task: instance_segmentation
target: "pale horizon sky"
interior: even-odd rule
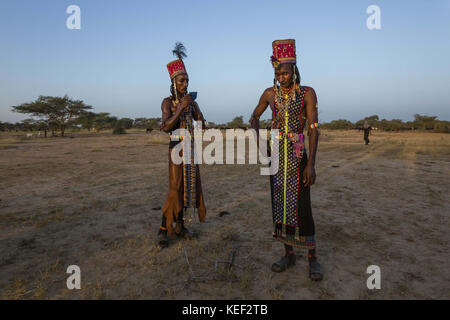
[[[319,122],[328,122],[337,118],[354,121],[376,114],[381,118],[411,120],[414,114],[435,115],[441,120],[450,120],[450,40],[450,0],[332,1],[284,1],[282,6],[273,1],[187,1],[51,0],[30,1],[22,0],[1,0],[0,8],[0,122],[17,122],[29,116],[10,112],[11,106],[35,100],[41,95],[62,96],[66,94],[94,107],[94,112],[107,112],[116,117],[161,117],[161,100],[169,94],[170,79],[165,65],[174,59],[171,53],[174,43],[181,40],[186,47],[188,56],[185,61],[190,78],[190,91],[198,91],[198,102],[207,121],[222,123],[241,115],[248,120],[262,92],[273,84],[273,70],[269,61],[272,40],[291,38],[296,39],[298,62],[303,84],[315,88],[319,102]],[[81,8],[81,30],[69,30],[66,26],[66,8],[73,3]],[[366,8],[374,4],[381,8],[381,30],[368,30]],[[268,119],[271,113],[267,111],[262,118]]]

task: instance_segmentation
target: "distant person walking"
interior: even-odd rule
[[[368,145],[370,141],[369,138],[370,130],[371,132],[372,128],[367,121],[365,121],[363,127],[364,133],[364,137],[365,145]]]

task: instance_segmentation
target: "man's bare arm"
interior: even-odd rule
[[[306,115],[308,122],[309,147],[309,155],[308,164],[315,166],[315,160],[318,142],[319,134],[318,128],[311,128],[310,124],[314,124],[318,122],[317,97],[314,89],[310,87],[307,92],[305,96],[306,108]]]
[[[303,173],[303,182],[305,187],[309,187],[315,183],[316,176],[315,169],[315,160],[318,142],[319,134],[318,128],[315,125],[318,121],[317,102],[317,98],[315,92],[313,88],[309,88],[305,96],[306,110],[306,115],[308,122],[309,148],[309,153],[310,155],[306,166]],[[311,128],[311,124],[315,124],[314,125],[314,128]]]
[[[250,119],[250,123],[252,128],[257,131],[257,135],[259,135],[259,119],[261,115],[262,115],[269,105],[271,96],[272,88],[269,88],[265,90],[261,96],[257,106],[255,108]]]
[[[176,110],[172,115],[171,108],[172,103],[170,99],[164,99],[161,106],[162,113],[162,117],[160,129],[161,130],[165,132],[169,132],[173,129],[177,122],[180,116],[183,109],[179,107]]]

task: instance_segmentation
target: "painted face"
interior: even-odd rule
[[[189,78],[187,74],[180,74],[182,75],[178,75],[175,79],[175,82],[178,93],[179,92],[183,94],[185,94],[187,91],[189,80]]]
[[[291,64],[281,64],[279,68],[275,70],[275,74],[276,80],[280,83],[281,87],[287,88],[292,85],[293,81],[294,71],[293,73],[293,68]]]

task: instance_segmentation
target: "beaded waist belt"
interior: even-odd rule
[[[303,157],[304,151],[305,149],[304,136],[302,133],[298,134],[299,133],[281,133],[277,136],[272,130],[271,137],[270,145],[272,152],[273,150],[273,143],[275,139],[282,140],[280,139],[285,139],[292,144],[292,148],[293,154],[295,158],[302,159]]]
[[[271,134],[271,139],[278,139],[280,140],[284,138],[291,142],[304,142],[304,134],[300,133],[301,134],[295,133],[290,133],[292,132],[286,133],[280,133],[277,135],[274,134],[276,133],[272,131]]]

